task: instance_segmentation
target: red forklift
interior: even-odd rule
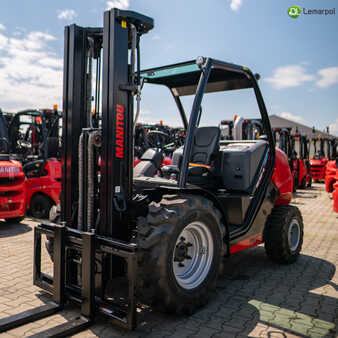
[[[14,115],[9,126],[8,132],[9,136],[10,152],[16,159],[22,163],[24,173],[27,179],[26,182],[27,191],[26,198],[27,209],[32,216],[36,218],[43,218],[48,219],[50,210],[52,206],[58,204],[61,187],[61,175],[59,125],[60,116],[56,108],[52,109],[34,110],[33,109],[21,111]]]
[[[293,166],[297,172],[296,176],[298,180],[296,184],[299,188],[304,189],[307,187],[311,187],[312,183],[312,177],[310,172],[309,149],[309,141],[306,135],[302,135],[296,130],[295,140],[298,141],[299,151],[296,158],[294,160]]]
[[[325,183],[326,191],[330,193],[334,191],[334,185],[336,181],[336,166],[337,150],[336,148],[338,144],[336,138],[332,138],[327,140],[328,150],[328,160],[329,160],[326,166],[325,179]]]
[[[313,180],[318,181],[322,181],[325,179],[325,175],[326,167],[328,160],[325,153],[325,144],[326,140],[320,135],[319,134],[318,138],[314,138],[312,139],[314,150],[314,155],[312,159],[310,161],[310,170]],[[317,142],[319,142],[319,149],[317,149]]]
[[[7,122],[0,109],[0,219],[4,220],[8,223],[18,223],[24,220],[26,208],[26,192],[25,177],[21,163],[11,158],[9,150]]]
[[[140,37],[153,28],[153,20],[136,12],[113,9],[104,13],[104,28],[84,28],[74,25],[66,27],[65,31],[61,214],[61,224],[45,222],[34,228],[34,284],[53,295],[53,302],[11,317],[0,319],[0,332],[43,318],[63,309],[65,301],[71,301],[80,306],[82,314],[73,320],[41,332],[41,336],[64,336],[71,335],[91,325],[97,315],[104,315],[114,323],[129,329],[136,328],[137,305],[141,303],[150,305],[161,310],[181,314],[190,314],[206,304],[215,286],[223,261],[236,252],[264,243],[267,256],[277,263],[288,264],[295,262],[299,256],[303,240],[303,223],[301,214],[297,207],[289,205],[292,195],[292,179],[286,156],[282,151],[276,150],[270,123],[262,95],[255,76],[248,68],[205,57],[199,57],[195,60],[140,71]],[[166,169],[176,173],[176,179],[133,176],[133,126],[140,108],[138,104],[134,115],[133,102],[139,102],[143,83],[165,86],[175,102],[186,133],[184,148],[177,153],[178,162]],[[219,126],[200,127],[198,123],[202,98],[210,93],[247,88],[255,96],[266,135],[266,140],[220,140]],[[102,116],[96,120],[103,122],[95,126],[90,126],[89,116],[92,81],[88,81],[90,59],[100,65],[102,59]],[[53,277],[41,271],[41,242],[44,235],[50,238],[49,245],[54,264]],[[188,120],[180,98],[190,94],[195,98]],[[98,160],[101,156],[100,176],[98,174]]]
[[[274,138],[276,141],[278,148],[282,150],[287,156],[290,169],[292,177],[293,185],[293,192],[295,192],[298,186],[299,179],[298,178],[298,172],[296,164],[297,156],[295,149],[295,140],[291,132],[292,128],[274,128]]]

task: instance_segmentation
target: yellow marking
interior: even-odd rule
[[[244,66],[243,67],[242,66],[243,70],[248,71],[248,67]]]
[[[311,336],[315,335],[314,332],[318,335],[325,336],[335,331],[335,324],[330,322],[315,318],[308,315],[269,304],[258,301],[254,299],[248,302],[248,303],[257,308],[260,314],[260,320],[268,323],[274,326],[280,327],[305,336]]]
[[[126,20],[122,20],[121,25],[122,28],[127,28],[127,24]]]

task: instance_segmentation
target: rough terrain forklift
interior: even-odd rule
[[[295,141],[294,137],[291,133],[292,128],[274,128],[274,138],[278,146],[278,148],[282,150],[287,156],[292,177],[293,183],[293,192],[295,192],[298,186],[298,173],[296,165],[295,167],[295,162],[297,159],[297,155],[295,151]]]
[[[11,158],[9,154],[8,134],[6,117],[5,119],[0,109],[0,219],[4,219],[7,223],[17,223],[23,220],[26,209],[26,192],[25,177],[21,163]]]
[[[294,160],[294,164],[293,165],[297,172],[296,176],[298,180],[296,185],[302,189],[304,189],[307,187],[311,187],[312,183],[312,177],[310,172],[309,149],[309,140],[306,135],[302,135],[296,130],[295,140],[299,141],[298,142],[298,152],[297,156]]]
[[[314,155],[312,159],[310,159],[310,169],[313,180],[318,181],[322,181],[325,179],[325,175],[326,167],[328,160],[325,153],[325,144],[326,140],[320,135],[319,134],[318,138],[313,138],[312,140],[314,148]],[[317,151],[317,143],[319,141],[319,148]]]
[[[336,181],[336,166],[337,150],[336,148],[338,144],[337,143],[337,138],[327,139],[328,145],[328,160],[329,160],[326,166],[325,177],[325,181],[326,191],[330,193],[331,191],[332,193],[334,189],[334,185]]]
[[[35,228],[34,284],[53,294],[53,302],[11,317],[0,319],[0,332],[57,312],[69,300],[81,305],[81,315],[72,321],[40,333],[42,335],[69,335],[85,328],[93,322],[95,315],[103,314],[115,323],[128,328],[135,328],[138,303],[148,304],[166,311],[189,314],[206,304],[215,284],[224,259],[236,252],[264,243],[267,254],[274,262],[286,264],[295,262],[301,250],[303,238],[302,216],[296,207],[289,205],[292,195],[292,181],[287,159],[283,152],[276,149],[265,104],[255,77],[249,68],[199,56],[196,60],[140,71],[140,36],[153,28],[153,19],[134,12],[113,9],[104,13],[104,28],[84,28],[74,25],[66,27],[65,36],[61,219],[61,224],[43,223]],[[139,107],[134,115],[133,95],[138,102],[142,84],[165,85],[175,101],[186,132],[185,144],[178,165],[167,169],[176,172],[177,180],[158,177],[133,177],[133,129]],[[245,89],[251,90],[256,97],[267,139],[244,141],[220,140],[219,126],[197,127],[202,97],[211,92]],[[88,65],[90,56],[98,63],[103,54],[102,75],[102,124],[92,128],[89,121],[88,92],[91,97]],[[42,234],[51,237],[54,268],[54,275],[50,276],[41,271],[41,250]],[[185,95],[194,95],[194,100],[188,121],[180,99]],[[101,159],[100,175],[96,172],[99,155]]]
[[[14,115],[8,128],[10,151],[11,155],[22,163],[24,172],[27,178],[26,182],[27,192],[26,199],[27,209],[33,217],[48,219],[50,208],[58,203],[61,189],[61,169],[59,139],[59,121],[60,117],[57,109],[31,110],[19,111]]]

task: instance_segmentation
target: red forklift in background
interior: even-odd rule
[[[59,127],[60,117],[56,107],[54,109],[32,110],[21,111],[14,115],[10,124],[8,132],[9,136],[10,152],[16,159],[22,163],[23,169],[27,179],[26,182],[27,191],[26,198],[27,209],[32,216],[36,218],[48,218],[51,207],[58,203],[61,189],[61,175]]]
[[[296,129],[296,135],[292,137],[297,141],[298,141],[299,151],[294,160],[293,166],[296,168],[297,174],[296,176],[298,180],[296,183],[297,187],[304,189],[307,187],[311,187],[312,183],[312,177],[310,172],[309,149],[309,141],[306,135],[301,135]]]
[[[338,146],[337,140],[336,138],[332,138],[327,140],[328,144],[328,158],[329,160],[326,166],[325,179],[325,183],[326,191],[330,193],[331,191],[332,193],[334,189],[334,185],[336,181],[336,165],[337,151],[336,147]]]
[[[287,156],[293,182],[293,192],[295,192],[298,186],[299,179],[298,178],[298,171],[296,165],[297,155],[295,151],[295,140],[291,133],[292,128],[274,128],[274,138],[279,149],[281,149]]]
[[[24,219],[26,208],[26,190],[25,177],[21,163],[11,158],[9,150],[7,122],[0,109],[0,219],[4,219],[7,223],[18,223]]]
[[[65,28],[62,166],[61,224],[46,222],[34,227],[34,284],[53,295],[53,301],[40,307],[0,320],[0,332],[43,318],[63,309],[65,302],[70,300],[81,307],[81,315],[68,322],[41,332],[39,336],[69,336],[86,328],[94,322],[96,315],[104,315],[114,323],[129,329],[136,328],[137,304],[147,304],[164,311],[180,314],[190,314],[206,304],[216,285],[223,259],[235,253],[263,243],[268,257],[277,263],[290,264],[296,261],[301,251],[303,239],[303,223],[301,214],[297,207],[289,205],[292,197],[292,180],[286,156],[281,150],[276,149],[266,108],[255,75],[246,67],[200,56],[195,60],[140,71],[140,37],[153,28],[153,20],[136,12],[113,9],[104,13],[104,28],[85,28],[74,25]],[[134,114],[134,97],[139,104],[142,86],[148,83],[168,88],[168,96],[172,96],[186,131],[184,147],[177,149],[177,160],[165,170],[176,174],[175,178],[134,176],[133,159],[133,132],[135,120],[140,108],[138,103]],[[201,101],[210,93],[235,90],[248,88],[255,97],[267,139],[249,140],[220,140],[219,126],[200,127]],[[92,80],[88,82],[88,66],[93,60],[100,68],[102,54],[102,97],[102,112],[97,126],[90,125],[89,117]],[[48,235],[53,261],[53,277],[41,271],[41,243],[44,235]],[[180,99],[186,95],[193,96],[192,108],[188,119]],[[98,160],[100,156],[101,162],[99,175]]]
[[[314,155],[312,159],[310,159],[310,170],[312,177],[313,180],[318,181],[322,181],[325,179],[325,175],[326,167],[328,160],[325,153],[325,138],[324,138],[320,135],[319,134],[318,138],[313,138],[312,140],[314,148]],[[319,148],[317,151],[317,142],[319,142]]]

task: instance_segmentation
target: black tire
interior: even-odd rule
[[[7,218],[6,217],[5,222],[8,223],[12,224],[16,223],[20,223],[25,217],[26,216],[19,216],[21,217]]]
[[[182,314],[190,314],[208,302],[211,291],[215,289],[217,277],[222,267],[223,243],[225,228],[221,223],[221,214],[209,200],[200,196],[188,195],[165,195],[159,203],[152,202],[149,206],[149,211],[147,217],[139,217],[138,225],[139,267],[139,299],[143,302],[154,306],[161,311]],[[213,244],[213,254],[210,260],[211,262],[205,276],[197,286],[192,288],[186,288],[179,284],[179,279],[175,276],[174,269],[175,262],[178,248],[178,238],[186,240],[181,235],[182,231],[192,224],[197,224],[193,222],[199,222],[205,225],[211,235]],[[194,247],[191,243],[187,242],[190,247]],[[189,261],[183,261],[184,264],[189,264]]]
[[[308,183],[307,182],[307,187],[310,187],[308,188],[312,187],[312,177],[311,175]]]
[[[50,199],[46,196],[41,194],[36,194],[38,195],[34,195],[30,203],[30,211],[31,215],[35,218],[44,219],[49,219],[49,213],[51,208],[53,204]]]
[[[303,189],[307,188],[306,187],[306,176],[304,176],[301,182],[300,188]]]
[[[268,256],[274,262],[282,264],[289,264],[296,261],[301,251],[303,240],[303,222],[301,214],[297,207],[288,205],[282,205],[278,206],[275,206],[268,218],[265,230],[264,238],[265,244],[265,249]],[[299,232],[294,236],[289,240],[289,232],[290,228]]]

